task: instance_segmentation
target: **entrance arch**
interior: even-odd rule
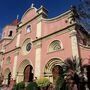
[[[11,78],[11,73],[9,68],[7,68],[4,73],[4,81],[3,82],[4,84],[9,86]]]
[[[54,58],[48,61],[47,64],[45,65],[44,74],[45,77],[48,77],[52,83],[54,80],[53,80],[53,77],[55,75],[54,73],[56,72],[56,69],[54,70],[54,68],[56,68],[58,66],[58,67],[63,67],[63,69],[65,69],[64,66],[65,66],[64,62],[60,59],[59,58]],[[53,75],[54,74],[54,75]]]
[[[25,75],[24,77],[25,74],[23,73],[26,73],[25,70],[27,71],[28,69],[29,68],[31,68],[26,66],[32,66],[29,60],[25,59],[26,60],[22,61],[17,71],[17,77],[16,82],[18,83],[25,80]],[[27,67],[28,68],[26,68],[26,67]],[[29,72],[27,72],[27,73],[28,73]]]
[[[33,67],[31,65],[27,65],[24,70],[24,82],[28,82],[33,81],[33,71],[32,73]]]

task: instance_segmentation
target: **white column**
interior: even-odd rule
[[[71,44],[72,48],[71,46],[72,50],[72,56],[75,57],[79,58],[79,53],[78,46],[77,35],[76,37],[77,33],[75,30],[72,30],[70,34],[71,40]]]
[[[17,64],[18,54],[16,54],[14,58],[14,62],[12,75],[13,80],[17,79],[16,78],[17,72],[16,73],[17,69]]]
[[[12,76],[13,80],[16,80],[17,70],[17,63],[19,51],[15,51],[14,59],[13,68]],[[20,41],[20,37],[21,33],[19,32],[17,36],[16,45],[18,47],[19,47]]]
[[[23,73],[19,72],[18,72],[16,80],[17,84],[18,83],[22,81],[23,81],[24,77]]]
[[[40,69],[41,63],[41,42],[37,42],[36,48],[35,61],[35,77],[39,78],[40,76],[40,71],[41,67]]]
[[[36,36],[37,38],[41,37],[42,28],[41,17],[39,17],[37,21],[37,27]]]
[[[76,68],[76,69],[79,73],[80,70],[80,67],[78,67],[79,63],[80,63],[79,56],[78,44],[77,37],[77,32],[74,30],[72,30],[70,34],[71,39],[71,43],[72,53],[73,58],[75,58],[77,63]]]
[[[17,36],[16,46],[18,47],[20,43],[20,34],[21,36],[20,32]]]

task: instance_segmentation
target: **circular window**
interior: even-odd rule
[[[26,46],[26,51],[30,51],[31,47],[31,43],[28,43]]]
[[[30,51],[32,47],[31,39],[27,39],[23,42],[22,49],[23,52],[21,52],[25,55],[27,55]]]

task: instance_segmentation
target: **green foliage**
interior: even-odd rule
[[[42,87],[40,88],[48,86],[50,83],[49,79],[48,79],[44,77],[42,78],[41,78],[36,81],[39,87]]]
[[[18,85],[16,83],[13,87],[13,90],[18,90]]]
[[[26,90],[38,90],[38,86],[36,82],[31,82],[27,85]]]
[[[15,84],[13,88],[13,90],[20,90],[25,88],[25,86],[24,82],[20,82],[20,83]]]
[[[55,90],[68,90],[66,83],[63,77],[61,76],[59,77],[58,78],[55,84]]]

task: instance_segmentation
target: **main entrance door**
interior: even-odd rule
[[[55,82],[60,75],[61,75],[63,70],[61,66],[59,65],[55,65],[57,66],[54,66],[52,70],[53,82]]]
[[[24,70],[24,82],[28,82],[33,81],[33,72],[32,74],[33,67],[31,65],[27,65],[25,69]]]

